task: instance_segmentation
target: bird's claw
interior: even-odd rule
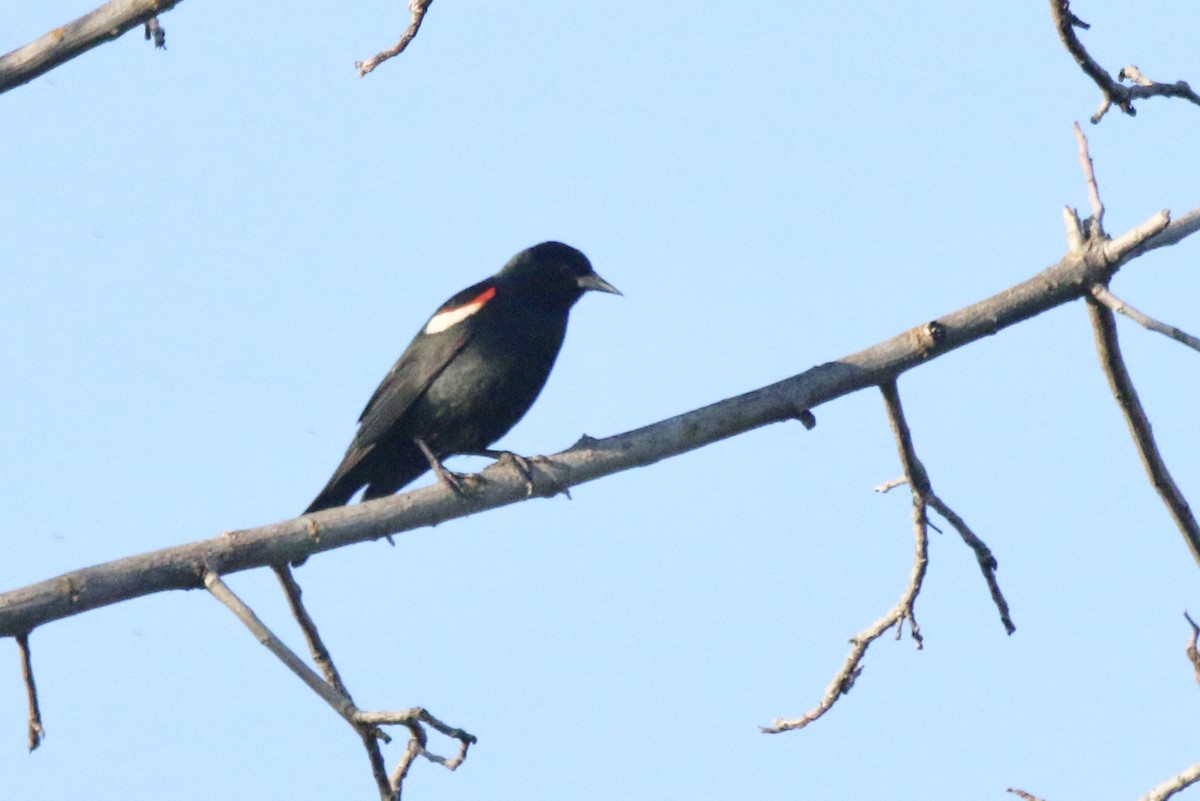
[[[532,462],[545,457],[535,457],[531,459],[509,451],[501,452],[501,454],[497,461],[511,463],[524,481],[526,490],[526,497],[532,497],[535,490]]]
[[[467,489],[467,484],[475,477],[472,475],[464,474],[451,471],[443,467],[438,473],[439,481],[449,488],[457,497],[461,498],[465,497]]]

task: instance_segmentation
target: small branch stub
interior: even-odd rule
[[[1192,635],[1189,643],[1186,649],[1186,654],[1193,667],[1197,682],[1200,683],[1200,650],[1198,650],[1198,641],[1200,641],[1200,628],[1186,610],[1183,615],[1192,629]]]
[[[38,748],[45,736],[45,730],[41,720],[40,707],[33,672],[28,632],[19,634],[16,638],[22,662],[22,677],[26,688],[28,708],[28,749],[32,752]]]

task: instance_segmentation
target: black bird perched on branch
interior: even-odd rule
[[[583,253],[560,242],[545,242],[517,253],[497,274],[455,294],[429,319],[378,387],[360,417],[358,431],[339,467],[305,513],[346,504],[359,489],[365,487],[364,500],[390,495],[432,468],[441,479],[459,491],[458,477],[441,467],[441,459],[459,453],[500,457],[503,453],[487,449],[524,416],[545,384],[564,338],[570,308],[589,290],[620,294],[617,289],[597,275]]]

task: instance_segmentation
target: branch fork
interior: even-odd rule
[[[206,589],[234,613],[256,638],[348,723],[359,735],[367,752],[381,801],[399,801],[403,781],[416,758],[421,757],[454,771],[465,760],[469,746],[478,741],[476,737],[463,730],[444,723],[421,707],[400,711],[367,711],[359,709],[351,697],[318,633],[314,623],[301,601],[301,591],[289,568],[284,565],[274,567],[293,612],[308,642],[314,661],[326,676],[322,678],[282,642],[228,586],[214,570],[205,571],[203,581]],[[391,742],[391,738],[381,727],[387,725],[403,725],[409,730],[410,738],[404,754],[392,774],[387,773],[379,743]],[[460,742],[459,752],[454,758],[446,758],[429,751],[426,725]]]

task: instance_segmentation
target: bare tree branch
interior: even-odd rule
[[[1200,780],[1200,763],[1197,763],[1159,785],[1142,797],[1139,801],[1165,801],[1177,793],[1190,786]]]
[[[273,569],[284,590],[289,606],[301,629],[309,646],[314,662],[323,673],[326,681],[340,693],[349,698],[350,694],[335,666],[328,650],[321,639],[315,623],[304,606],[302,600],[302,591],[295,579],[290,568],[287,564],[273,566]]]
[[[1157,448],[1152,431],[1120,352],[1113,311],[1099,299],[1112,294],[1107,291],[1107,280],[1092,285],[1087,300],[1101,362],[1115,397],[1125,416],[1143,463],[1153,483],[1181,530],[1195,560],[1200,564],[1200,528],[1184,497],[1173,480]],[[1081,164],[1088,187],[1093,216],[1087,232],[1078,223],[1078,215],[1073,212],[1066,217],[1068,244],[1072,251],[1086,260],[1089,253],[1101,253],[1104,260],[1116,253],[1137,251],[1148,246],[1169,227],[1169,214],[1164,211],[1115,240],[1109,240],[1101,223],[1104,208],[1100,196],[1086,137],[1077,122],[1074,127],[1079,146]]]
[[[319,634],[316,625],[303,604],[301,588],[287,563],[272,567],[283,589],[293,615],[302,630],[314,661],[323,674],[327,683],[338,693],[353,703],[352,698]],[[374,778],[383,801],[392,801],[398,790],[392,788],[379,744],[380,739],[390,743],[390,737],[377,727],[361,725],[360,715],[355,714],[355,724],[368,756]]]
[[[382,801],[396,801],[400,796],[402,783],[415,757],[420,756],[454,771],[466,757],[468,747],[476,742],[476,738],[463,730],[445,724],[420,707],[398,712],[360,710],[354,703],[329,659],[328,664],[337,682],[323,680],[280,640],[222,580],[214,571],[207,571],[204,577],[204,584],[211,594],[229,608],[257,639],[356,730],[363,742]],[[392,738],[381,729],[382,725],[403,725],[410,730],[411,739],[396,769],[389,777],[378,742],[390,742]],[[460,752],[455,758],[447,759],[428,751],[424,725],[429,725],[447,736],[460,740]],[[299,588],[293,577],[289,583],[280,575],[290,602],[298,597]],[[328,654],[321,643],[319,647],[328,661]]]
[[[914,504],[913,511],[915,542],[915,555],[909,582],[896,605],[882,617],[850,639],[852,648],[818,704],[798,719],[777,719],[769,726],[759,727],[762,733],[775,734],[802,729],[827,713],[842,696],[848,694],[864,668],[862,662],[871,644],[895,626],[900,637],[903,620],[909,620],[911,635],[918,649],[922,648],[923,641],[913,608],[923,582],[928,563],[928,535],[924,504]]]
[[[393,47],[379,53],[365,61],[355,62],[355,66],[359,71],[359,76],[363,77],[374,70],[381,63],[402,53],[417,34],[430,5],[433,0],[410,0],[409,7],[411,14],[410,24],[397,43]]]
[[[1110,310],[1125,315],[1149,330],[1157,332],[1176,340],[1200,352],[1200,340],[1176,327],[1165,324],[1141,312],[1113,294],[1108,287],[1098,284],[1092,288],[1092,296]]]
[[[0,93],[26,83],[90,49],[120,36],[132,28],[148,23],[159,15],[174,8],[182,0],[109,0],[111,1],[74,21],[56,29],[28,44],[0,57]],[[156,38],[156,46],[166,46]],[[146,38],[150,38],[149,27]]]
[[[1091,119],[1092,124],[1098,123],[1114,103],[1125,113],[1131,116],[1137,115],[1132,101],[1158,96],[1184,98],[1200,106],[1200,98],[1184,80],[1173,84],[1157,83],[1144,76],[1137,67],[1131,65],[1119,71],[1118,80],[1129,80],[1135,84],[1128,87],[1113,79],[1111,75],[1091,57],[1076,35],[1074,28],[1089,29],[1088,25],[1073,14],[1069,0],[1049,0],[1055,25],[1063,44],[1082,69],[1097,85],[1103,93],[1103,100],[1098,110]]]
[[[1129,238],[1124,250],[1108,247],[1070,255],[1037,275],[994,296],[914,328],[877,345],[768,386],[633,431],[599,440],[586,436],[568,450],[535,462],[535,494],[545,497],[616,472],[650,464],[768,424],[794,419],[823,403],[882,382],[976,340],[1088,294],[1096,283],[1106,283],[1121,266],[1139,254],[1180,240],[1200,229],[1200,208],[1145,239]],[[464,499],[437,485],[398,495],[248,530],[231,531],[217,537],[81,569],[0,595],[0,636],[13,636],[55,619],[158,591],[200,588],[207,569],[224,574],[291,561],[310,554],[427,526],[527,499],[529,485],[512,465],[496,465],[483,472],[478,487]]]
[[[882,617],[852,638],[850,651],[817,706],[797,719],[776,719],[771,726],[759,728],[764,733],[773,734],[802,729],[828,712],[841,697],[849,693],[864,668],[863,661],[870,646],[889,629],[895,627],[899,639],[905,619],[909,621],[910,634],[918,649],[923,648],[923,640],[915,614],[915,602],[921,590],[928,564],[928,519],[923,494],[928,487],[928,479],[923,466],[915,454],[894,381],[887,381],[880,387],[885,399],[890,424],[896,437],[905,476],[904,481],[912,488],[915,549],[914,562],[909,581],[898,602]]]
[[[335,711],[352,726],[356,725],[357,708],[349,697],[325,681],[304,663],[302,659],[287,647],[224,582],[215,571],[207,571],[204,576],[204,585],[213,596],[231,610],[238,619],[254,634],[256,638]]]
[[[1154,487],[1178,525],[1194,558],[1200,565],[1200,527],[1185,498],[1172,478],[1158,449],[1152,430],[1120,351],[1113,312],[1089,296],[1088,311],[1093,327],[1099,356],[1114,396],[1125,417],[1141,459]]]
[[[931,491],[927,499],[928,503],[953,526],[963,540],[974,552],[994,603],[1000,615],[1002,624],[1010,636],[1017,629],[1011,618],[1008,604],[1001,591],[995,574],[998,567],[998,562],[984,541],[971,531],[964,519],[956,513],[937,495]]]
[[[911,635],[920,650],[924,642],[913,610],[923,583],[928,563],[928,506],[933,506],[946,517],[975,552],[1008,634],[1015,632],[1006,602],[995,579],[996,561],[990,550],[933,491],[927,472],[917,456],[895,381],[890,379],[880,384],[886,407],[890,426],[896,439],[905,478],[889,481],[875,489],[883,493],[902,484],[908,484],[912,492],[914,533],[916,542],[914,566],[907,586],[899,601],[888,613],[850,640],[852,648],[818,705],[798,719],[776,719],[770,727],[760,727],[761,732],[772,734],[801,729],[826,714],[840,698],[848,693],[864,668],[862,662],[870,645],[889,629],[896,627],[898,640],[905,620],[909,622]]]

